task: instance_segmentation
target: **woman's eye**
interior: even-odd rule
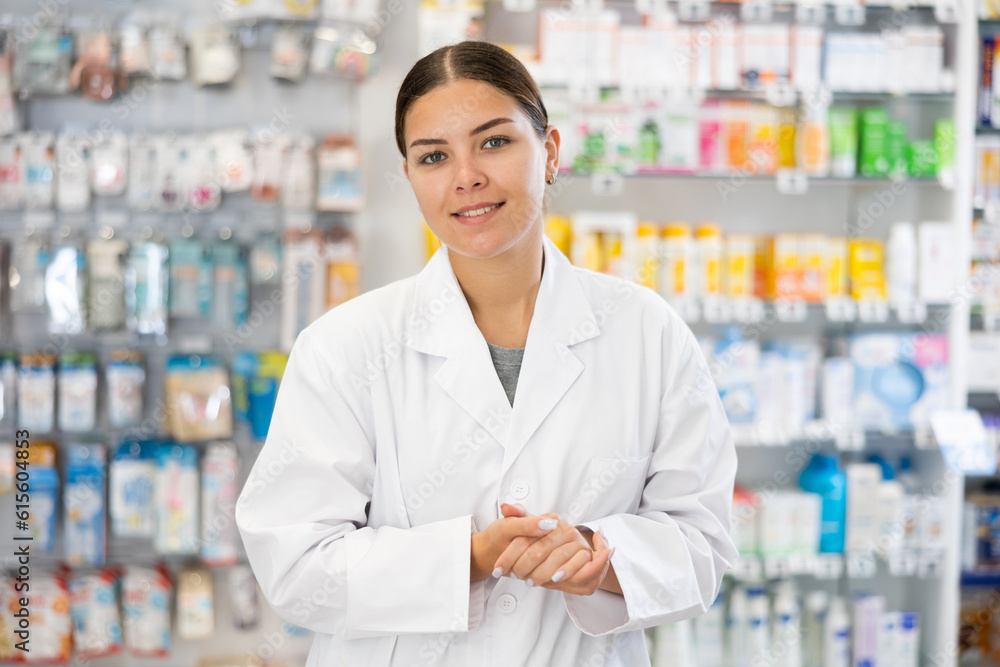
[[[443,153],[437,152],[427,154],[427,155],[421,158],[420,162],[426,164],[433,164],[438,162],[441,160],[431,159],[432,158],[439,157],[443,158]]]
[[[491,148],[498,148],[502,146],[505,142],[510,141],[506,138],[497,136],[498,137],[491,137],[487,139],[484,145],[486,145]]]

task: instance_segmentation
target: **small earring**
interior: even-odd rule
[[[552,178],[551,179],[547,179],[546,182],[548,185],[552,185],[556,182],[557,176],[557,174],[553,174]]]

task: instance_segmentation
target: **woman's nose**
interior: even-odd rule
[[[485,184],[487,179],[485,175],[472,158],[460,162],[455,179],[455,185],[457,189],[470,190],[481,186]]]

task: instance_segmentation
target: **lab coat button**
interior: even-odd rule
[[[512,595],[508,594],[504,594],[498,598],[498,608],[503,612],[510,613],[516,608],[517,604],[516,598]]]
[[[514,498],[518,500],[524,499],[529,494],[529,485],[523,481],[516,481],[511,488],[511,493]]]

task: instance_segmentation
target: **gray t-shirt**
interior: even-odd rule
[[[524,348],[505,348],[488,343],[493,364],[511,405],[513,404],[519,373],[524,352]]]

